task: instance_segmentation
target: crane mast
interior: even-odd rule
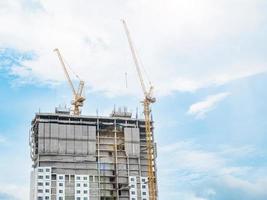
[[[71,103],[73,105],[72,114],[76,115],[80,115],[81,114],[80,107],[82,107],[85,100],[85,99],[82,95],[82,94],[84,87],[84,81],[80,80],[79,76],[79,83],[78,90],[76,91],[73,84],[71,80],[65,64],[61,54],[59,50],[57,48],[53,50],[56,52],[62,66],[66,77],[71,88],[73,95],[73,99]]]
[[[140,67],[135,50],[133,44],[130,34],[130,33],[125,20],[122,20],[122,21],[127,37],[130,48],[136,68],[141,85],[144,95],[144,100],[142,101],[144,108],[145,123],[146,139],[147,152],[148,162],[148,176],[149,196],[149,200],[157,200],[157,191],[155,173],[155,157],[153,144],[153,140],[151,128],[151,110],[150,108],[151,104],[155,102],[157,100],[153,97],[152,96],[153,86],[150,85],[149,91],[148,89],[147,91],[141,71]]]

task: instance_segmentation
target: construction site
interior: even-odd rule
[[[140,117],[135,116],[125,108],[115,109],[111,111],[109,116],[88,116],[82,112],[82,107],[85,101],[84,93],[85,83],[79,77],[79,85],[76,90],[59,48],[54,50],[57,55],[73,94],[72,109],[57,107],[53,113],[46,113],[40,112],[36,113],[31,125],[30,136],[30,142],[32,165],[30,196],[31,200],[158,200],[157,169],[156,161],[157,153],[156,143],[154,139],[154,124],[151,113],[151,105],[156,101],[153,95],[153,86],[145,84],[137,55],[126,22],[122,21],[138,76],[144,96],[142,100],[143,112],[144,116]]]

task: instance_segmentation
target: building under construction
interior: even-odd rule
[[[150,105],[156,101],[152,95],[153,87],[147,88],[143,79],[136,53],[133,46],[128,28],[124,20],[123,24],[134,60],[144,95],[144,100],[142,101],[144,108],[144,119],[133,118],[131,114],[125,109],[116,111],[115,108],[109,117],[98,116],[83,116],[80,109],[83,105],[85,98],[83,95],[84,82],[76,75],[80,80],[78,89],[76,90],[71,80],[63,58],[59,50],[55,49],[73,93],[72,110],[56,109],[55,113],[37,113],[32,121],[30,138],[31,156],[33,163],[33,170],[31,176],[31,200],[145,200],[157,200],[158,195],[156,174],[157,170],[156,165],[156,146],[154,142],[153,125],[151,114]]]
[[[115,199],[120,200],[149,200],[148,179],[148,166],[146,142],[145,124],[144,120],[131,117],[131,113],[124,111],[113,111],[110,117],[90,116],[77,116],[58,111],[54,113],[37,113],[32,122],[31,135],[31,148],[32,152],[33,170],[31,178],[31,200],[90,200],[111,200]],[[154,172],[156,175],[156,167],[154,164]],[[156,151],[154,151],[154,159],[156,156]]]

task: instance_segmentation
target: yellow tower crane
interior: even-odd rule
[[[73,95],[73,99],[71,103],[73,105],[72,114],[76,115],[80,115],[81,113],[80,107],[84,106],[83,105],[84,100],[85,102],[85,97],[82,96],[83,91],[84,87],[84,81],[81,80],[77,74],[76,76],[79,80],[79,85],[77,91],[76,91],[72,82],[69,75],[64,62],[61,54],[59,50],[57,48],[53,50],[56,52],[62,66],[67,79],[72,90]]]
[[[150,89],[147,89],[142,75],[136,52],[134,48],[130,33],[125,20],[122,20],[123,25],[127,36],[128,41],[131,51],[136,68],[139,78],[144,95],[144,100],[142,101],[144,108],[145,123],[146,137],[147,154],[148,162],[148,177],[149,195],[149,199],[152,200],[157,200],[157,191],[155,173],[155,158],[153,140],[152,132],[151,128],[151,112],[150,105],[156,101],[156,99],[152,96],[153,88],[153,87],[150,83],[149,88]]]

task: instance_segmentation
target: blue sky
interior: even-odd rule
[[[267,96],[266,90],[267,80],[266,38],[267,30],[267,2],[263,0],[205,0],[201,1],[169,0],[162,1],[158,0],[130,0],[111,2],[90,0],[66,1],[38,0],[0,1],[0,101],[0,200],[28,200],[31,165],[28,142],[28,137],[31,121],[37,111],[53,112],[55,106],[69,104],[72,96],[57,58],[52,49],[59,47],[68,63],[86,82],[86,102],[82,114],[95,114],[97,109],[101,115],[108,115],[115,106],[126,106],[134,112],[138,106],[141,117],[141,107],[139,103],[142,95],[120,18],[127,19],[138,53],[144,64],[149,77],[156,89],[155,94],[157,101],[153,107],[153,117],[155,121],[155,134],[158,146],[158,170],[160,199],[207,200],[262,200],[267,198],[266,186],[267,182],[267,135],[266,108]],[[125,71],[128,75],[128,88],[125,87]]]

